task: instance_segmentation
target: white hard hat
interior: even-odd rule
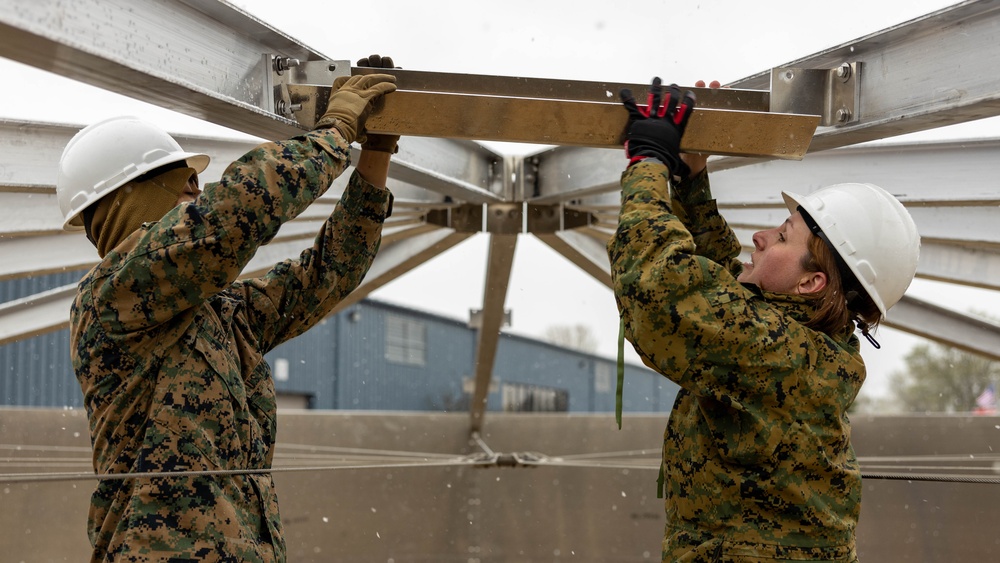
[[[919,256],[920,238],[913,220],[908,212],[896,198],[880,187],[871,184],[847,183],[830,186],[807,195],[781,192],[787,207],[793,214],[800,207],[807,213],[822,236],[853,274],[884,316],[890,307],[900,300],[915,275]]]
[[[59,163],[56,185],[58,203],[65,220],[63,227],[67,230],[78,230],[83,228],[81,212],[119,187],[152,170],[175,162],[186,161],[188,166],[200,173],[208,166],[210,158],[205,154],[185,152],[171,136],[157,126],[134,117],[115,117],[85,127],[70,140],[64,150]]]

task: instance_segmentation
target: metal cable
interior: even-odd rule
[[[371,456],[403,457],[416,458],[437,458],[442,459],[455,458],[454,454],[392,450],[387,450],[331,446],[316,446],[304,444],[299,444],[277,443],[275,449],[280,450],[286,449],[291,450],[307,450],[311,452],[352,453],[365,454]]]
[[[94,480],[98,481],[111,480],[143,479],[185,477],[248,475],[316,471],[407,468],[462,466],[471,466],[479,463],[463,458],[457,458],[447,461],[432,461],[412,463],[305,467],[278,467],[266,469],[216,470],[192,471],[123,473],[107,474],[79,473],[32,473],[0,475],[0,484],[10,484],[44,482]]]
[[[862,471],[862,479],[894,480],[913,481],[940,482],[961,483],[990,484],[1000,484],[1000,476],[973,476],[951,475],[918,474],[900,473],[870,473]]]
[[[493,451],[478,433],[472,433],[471,440],[485,455],[458,456],[451,454],[296,444],[278,444],[275,459],[279,461],[296,461],[299,466],[262,469],[185,471],[110,474],[78,473],[16,473],[0,475],[0,483],[17,483],[92,480],[120,480],[124,479],[243,475],[274,473],[352,469],[376,469],[461,466],[498,467],[533,467],[552,466],[586,468],[654,470],[658,468],[648,458],[655,450],[634,450],[563,455],[551,457],[539,454],[501,454]],[[987,476],[875,471],[871,469],[893,469],[891,462],[976,461],[997,461],[1000,457],[996,454],[952,454],[921,456],[875,456],[858,458],[864,465],[861,474],[863,479],[988,484],[1000,484],[1000,476]],[[0,457],[0,466],[29,467],[91,463],[89,459],[67,458],[34,458]],[[0,444],[0,450],[44,452],[90,452],[90,447]],[[992,471],[993,467],[947,466],[918,465],[898,467],[903,470],[974,471]],[[397,463],[357,463],[382,460],[393,457]],[[312,463],[330,463],[340,460],[342,465],[308,465]]]

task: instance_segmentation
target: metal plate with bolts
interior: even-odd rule
[[[860,75],[862,68],[861,62],[843,64],[833,69],[776,68],[771,71],[771,111],[780,113],[817,114],[821,116],[821,126],[841,126],[858,121],[860,90]]]

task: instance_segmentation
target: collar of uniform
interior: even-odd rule
[[[780,308],[795,320],[800,323],[804,323],[810,320],[816,309],[814,300],[810,299],[803,295],[771,292],[761,290],[757,285],[744,283],[744,287],[758,297],[766,301],[772,305]]]

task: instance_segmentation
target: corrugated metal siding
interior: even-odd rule
[[[333,408],[334,372],[333,360],[336,356],[336,327],[339,319],[335,316],[323,320],[303,335],[280,345],[265,355],[275,377],[275,389],[280,393],[308,395],[310,408],[328,409]],[[278,360],[288,361],[288,379],[283,381],[277,378],[275,367]]]
[[[504,335],[500,340],[494,370],[494,380],[498,387],[497,392],[490,394],[487,405],[489,410],[502,410],[502,386],[506,384],[521,384],[534,385],[568,391],[569,397],[569,411],[589,411],[593,401],[593,371],[592,360],[588,356],[562,348],[508,335]]]
[[[63,330],[6,345],[0,347],[0,403],[7,406],[58,407],[83,407],[83,396],[72,370],[69,353],[69,330]]]
[[[70,271],[38,276],[33,276],[15,279],[0,281],[0,303],[11,301],[24,297],[66,285],[77,283],[87,271]]]
[[[69,352],[69,332],[67,328],[52,333],[5,345],[0,347],[0,405],[41,407],[58,406],[82,407],[83,398],[72,369]],[[0,303],[12,301],[54,288],[76,283],[85,272],[73,271],[47,275],[0,281]]]
[[[342,354],[338,361],[337,380],[338,384],[337,409],[414,410],[442,410],[455,407],[462,399],[462,378],[471,376],[474,348],[474,335],[463,323],[381,303],[366,301],[341,314],[340,350]],[[393,315],[401,316],[423,325],[426,345],[423,365],[411,365],[390,361],[386,356],[386,334],[388,318]]]

